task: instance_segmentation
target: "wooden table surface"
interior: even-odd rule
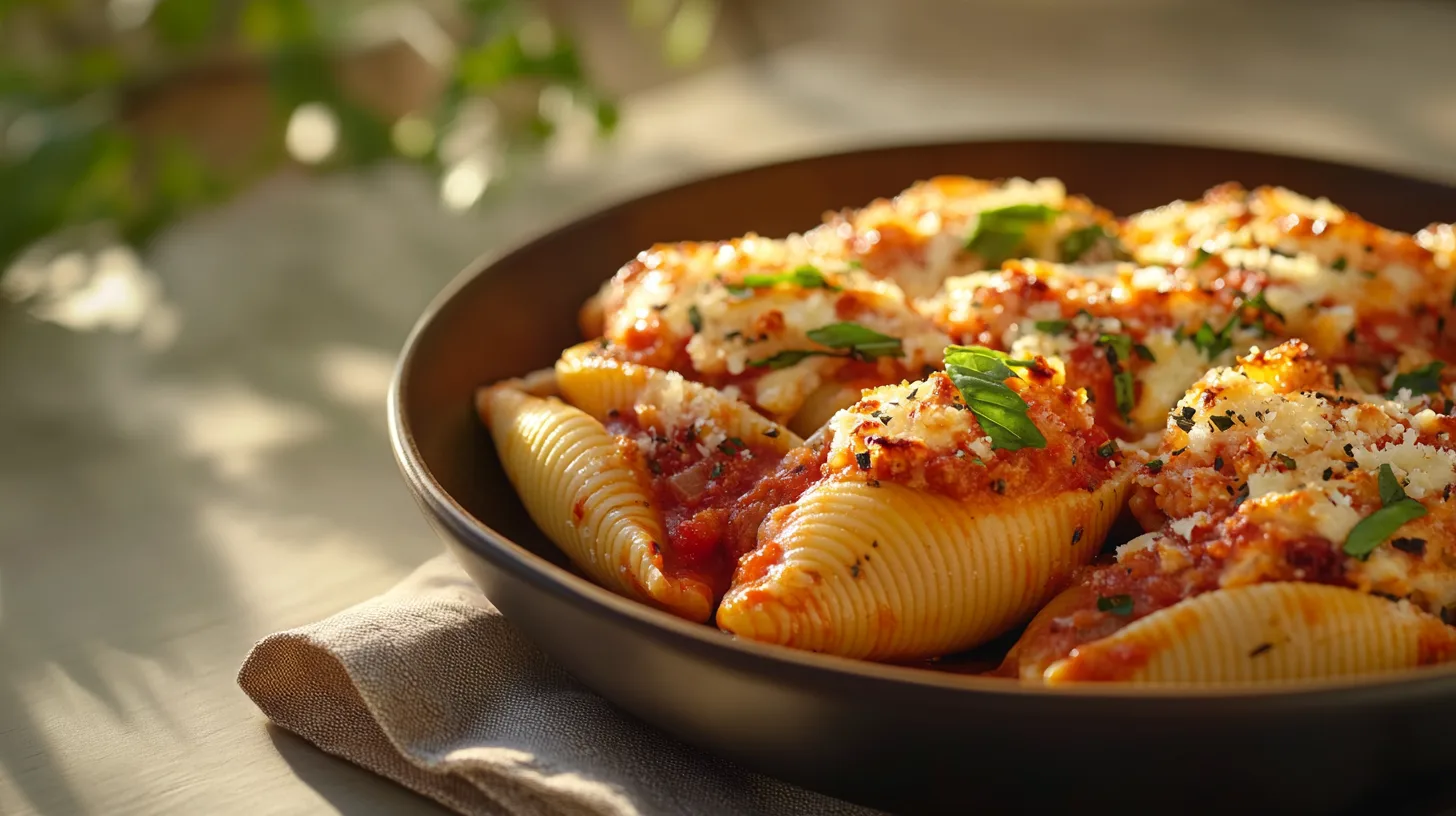
[[[1436,2],[1203,3],[1026,0],[979,4],[903,3],[893,15],[855,2],[831,14],[817,1],[790,11],[820,31],[753,64],[716,69],[630,98],[617,142],[588,155],[560,155],[542,172],[516,181],[468,217],[444,213],[430,184],[404,167],[324,180],[278,178],[222,209],[174,227],[141,261],[112,253],[8,275],[0,308],[0,814],[430,813],[437,806],[269,728],[233,682],[250,645],[269,632],[318,619],[386,588],[439,549],[403,489],[385,441],[383,394],[397,348],[424,303],[470,258],[618,198],[717,169],[854,145],[984,134],[1157,136],[1310,153],[1456,180],[1456,6]]]

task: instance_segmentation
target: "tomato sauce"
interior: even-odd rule
[[[654,435],[649,439],[634,418],[621,414],[607,419],[606,428],[639,457],[657,506],[663,510],[668,540],[662,550],[664,572],[670,576],[690,576],[706,581],[719,594],[726,590],[741,545],[735,542],[748,534],[742,529],[747,521],[733,522],[739,498],[764,482],[777,468],[784,454],[758,440],[744,440],[731,437],[709,448],[698,434],[695,426],[678,430],[672,436]]]

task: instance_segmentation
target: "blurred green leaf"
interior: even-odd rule
[[[604,99],[597,102],[595,108],[595,116],[600,131],[606,135],[615,132],[619,122],[619,110],[617,105],[611,100]]]
[[[484,91],[493,89],[510,77],[521,72],[525,59],[517,36],[513,33],[508,33],[483,44],[463,51],[458,58],[456,72],[465,88],[474,91]]]
[[[341,45],[333,16],[322,22],[317,13],[335,6],[308,0],[158,0],[142,24],[151,42],[128,30],[112,34],[105,21],[95,19],[105,0],[0,0],[0,129],[22,122],[9,146],[0,130],[0,188],[10,193],[0,209],[0,270],[31,244],[69,226],[100,220],[110,222],[127,241],[144,242],[173,220],[229,196],[286,160],[285,135],[289,119],[302,104],[318,103],[331,110],[338,124],[338,144],[319,169],[358,166],[389,158],[404,158],[437,173],[443,172],[438,137],[426,148],[393,138],[393,121],[349,96],[337,71]],[[594,113],[600,133],[612,133],[620,120],[616,104],[591,84],[570,34],[551,27],[535,0],[454,0],[465,17],[458,59],[433,109],[413,113],[444,135],[466,104],[523,81],[532,92],[544,85],[562,85]],[[255,55],[264,66],[275,117],[265,140],[224,176],[173,133],[132,133],[127,107],[170,83],[172,71],[213,52]],[[531,151],[555,132],[556,124],[538,112],[528,118],[508,113],[500,146],[509,155]],[[702,36],[703,15],[682,20],[685,6],[716,13],[715,0],[656,0],[657,15],[689,42]],[[13,48],[15,38],[40,32],[41,48]],[[52,51],[63,58],[34,57]]]
[[[313,11],[306,0],[249,0],[242,13],[240,27],[245,42],[260,49],[305,43],[316,36],[317,26]],[[198,3],[203,0],[191,0]]]
[[[217,23],[217,3],[206,0],[157,0],[148,23],[164,44],[178,48],[193,49],[210,40]]]

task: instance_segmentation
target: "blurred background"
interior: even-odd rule
[[[386,442],[383,399],[396,352],[421,309],[466,262],[610,202],[681,180],[760,161],[900,141],[1032,135],[1157,138],[1304,153],[1456,182],[1456,4],[1445,0],[505,0],[0,0],[0,813],[217,813],[218,803],[252,802],[254,812],[292,813],[329,804],[351,812],[394,812],[421,802],[264,728],[232,678],[249,645],[266,633],[320,618],[384,589],[438,549],[400,485]]]

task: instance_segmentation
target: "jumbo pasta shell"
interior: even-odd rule
[[[756,412],[747,404],[731,398],[711,387],[688,380],[678,373],[618,360],[593,353],[596,344],[586,343],[566,350],[556,365],[556,383],[564,399],[599,420],[620,414],[642,417],[643,410],[649,410],[664,424],[673,426],[705,420],[727,436],[754,440],[754,444],[784,452],[804,443],[800,437]]]
[[[830,380],[811,392],[789,422],[789,428],[800,435],[810,436],[823,427],[838,411],[850,407],[860,400],[864,389],[860,384],[844,383]]]
[[[708,621],[712,611],[713,591],[706,583],[692,578],[672,578],[664,574],[659,542],[665,541],[665,525],[634,465],[624,456],[614,437],[592,416],[557,399],[533,396],[515,388],[499,386],[481,390],[476,401],[479,412],[491,432],[503,467],[535,524],[582,570],[596,582],[622,595],[657,605],[692,621]]]
[[[1092,680],[1119,680],[1133,683],[1232,684],[1303,680],[1385,672],[1456,658],[1456,630],[1405,602],[1395,602],[1346,588],[1321,584],[1282,582],[1250,585],[1204,593],[1142,618],[1109,636],[1077,648],[1072,655],[1049,665],[1041,677],[1049,686]]]
[[[1068,579],[1072,569],[1091,560],[1121,509],[1130,471],[1123,471],[1094,492],[1069,492],[1031,503],[1003,500],[988,508],[975,508],[947,497],[886,482],[877,487],[860,481],[829,481],[813,487],[795,504],[775,511],[760,530],[760,550],[745,557],[716,617],[719,627],[745,638],[849,657],[876,660],[904,660],[937,656],[978,645],[996,636],[1031,614]]]

